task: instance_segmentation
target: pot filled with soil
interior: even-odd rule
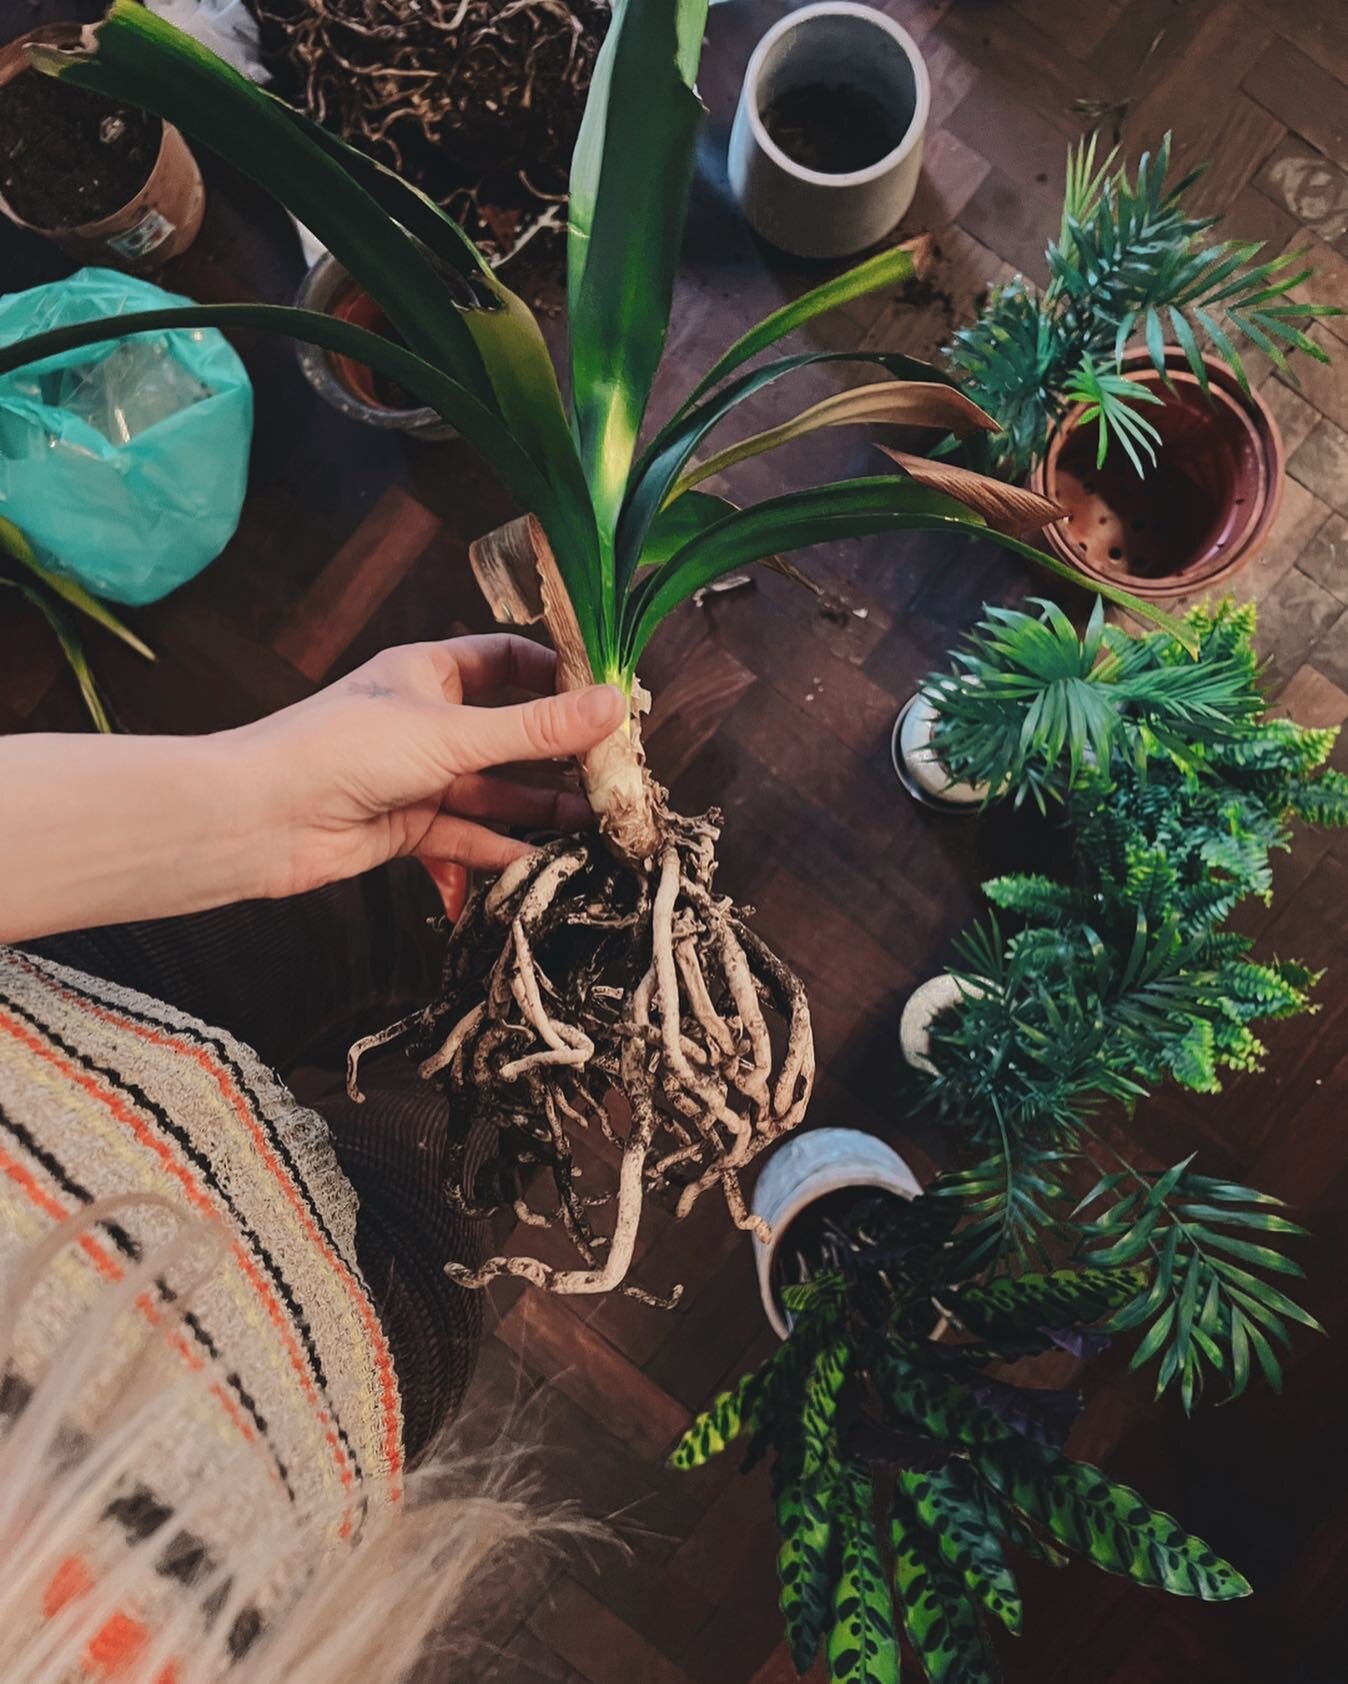
[[[377,428],[404,432],[429,442],[451,439],[456,433],[434,409],[420,404],[393,381],[348,357],[299,341],[297,353],[302,370],[312,386],[328,403],[349,418]],[[322,312],[402,343],[383,312],[331,254],[325,253],[308,272],[295,299],[298,307]]]
[[[883,1205],[910,1202],[920,1196],[922,1188],[905,1160],[884,1142],[859,1130],[819,1127],[790,1140],[772,1155],[758,1179],[751,1209],[772,1230],[769,1240],[755,1232],[753,1243],[760,1290],[767,1319],[779,1336],[786,1339],[791,1327],[780,1296],[784,1288],[809,1278],[818,1265],[831,1230],[852,1212],[861,1199]]]
[[[729,183],[753,229],[778,248],[805,258],[836,258],[854,254],[886,237],[906,213],[917,186],[930,101],[929,75],[916,44],[906,30],[874,8],[847,0],[825,0],[781,18],[763,37],[749,61],[729,143]]]
[[[1218,587],[1252,559],[1267,538],[1280,503],[1285,457],[1278,425],[1259,392],[1244,390],[1224,362],[1204,358],[1210,389],[1207,395],[1177,348],[1165,357],[1173,389],[1168,389],[1142,349],[1124,358],[1123,372],[1154,392],[1163,401],[1146,407],[1146,417],[1160,432],[1156,462],[1140,477],[1123,451],[1113,450],[1097,468],[1095,427],[1079,425],[1083,409],[1070,411],[1056,431],[1044,460],[1034,470],[1030,485],[1067,509],[1066,519],[1042,532],[1044,546],[1087,575],[1150,599],[1179,598]]]
[[[70,47],[83,35],[78,24],[56,24],[34,30],[0,48],[0,209],[19,225],[49,237],[77,262],[116,266],[136,273],[151,270],[186,250],[200,229],[205,209],[204,185],[196,162],[179,132],[160,118],[33,70],[25,49],[30,44]]]

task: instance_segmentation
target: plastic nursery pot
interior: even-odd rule
[[[753,1241],[760,1292],[767,1320],[783,1340],[790,1332],[789,1320],[778,1298],[773,1264],[794,1222],[821,1201],[855,1189],[883,1189],[911,1202],[923,1191],[907,1163],[885,1143],[860,1131],[842,1128],[819,1128],[794,1136],[772,1154],[759,1177],[752,1202],[753,1213],[765,1219],[773,1233],[767,1242],[755,1236]]]
[[[904,704],[895,721],[891,736],[891,760],[897,777],[915,800],[930,807],[953,813],[972,814],[979,810],[988,795],[987,785],[954,781],[931,744],[939,714],[928,697],[919,691]]]
[[[1284,474],[1284,449],[1276,421],[1258,392],[1245,393],[1224,363],[1205,357],[1212,395],[1206,398],[1180,351],[1173,350],[1166,359],[1175,390],[1169,393],[1144,352],[1134,351],[1124,358],[1123,371],[1158,394],[1163,404],[1145,406],[1143,414],[1161,433],[1156,462],[1140,477],[1116,443],[1097,470],[1095,426],[1080,427],[1080,408],[1068,414],[1050,442],[1048,453],[1031,477],[1031,487],[1066,508],[1067,518],[1046,528],[1041,536],[1048,549],[1090,577],[1123,587],[1144,598],[1166,600],[1220,586],[1254,557],[1266,539],[1278,511]]]
[[[43,223],[26,218],[0,194],[0,209],[16,224],[53,240],[67,255],[82,263],[118,267],[137,273],[149,271],[187,250],[199,232],[205,212],[205,190],[197,163],[177,128],[157,118],[143,118],[137,112],[135,121],[152,123],[159,140],[143,184],[112,211],[78,222]],[[53,100],[92,97],[52,81],[30,67],[24,48],[29,42],[64,47],[77,45],[83,32],[78,24],[54,24],[35,29],[0,48],[0,88],[7,88],[21,77],[35,77],[38,85],[49,84]],[[51,138],[35,127],[32,138],[34,165],[24,174],[36,180],[44,159],[50,160]],[[16,157],[10,152],[11,195],[15,192]],[[95,160],[91,149],[88,177],[93,180]],[[49,115],[54,121],[58,107],[52,104]]]
[[[780,249],[804,258],[837,258],[854,254],[886,237],[907,211],[917,187],[930,104],[929,76],[916,42],[901,26],[872,7],[845,0],[825,0],[785,16],[764,35],[749,61],[729,142],[729,181],[747,219],[758,234]]]
[[[918,986],[909,997],[901,1013],[899,1029],[902,1056],[910,1066],[931,1075],[938,1073],[929,1056],[931,1041],[931,1025],[936,1018],[966,997],[976,997],[980,991],[961,984],[951,973],[942,973]]]
[[[373,427],[402,432],[429,442],[448,440],[457,435],[433,407],[418,405],[405,392],[360,362],[306,343],[297,343],[297,353],[302,370],[311,385],[330,405],[351,419]],[[299,307],[322,312],[396,340],[397,336],[379,307],[330,253],[324,253],[307,273],[294,300]]]

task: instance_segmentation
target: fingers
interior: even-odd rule
[[[587,689],[494,709],[464,707],[453,711],[446,724],[449,771],[459,773],[483,770],[491,766],[576,755],[594,746],[619,727],[626,715],[626,700],[615,686],[594,686]]]
[[[447,700],[471,702],[497,690],[512,689],[538,695],[550,694],[555,687],[556,655],[550,648],[514,634],[504,633],[458,637],[433,646],[442,665],[442,682]]]
[[[531,851],[528,845],[452,814],[440,813],[431,823],[414,852],[440,882],[438,869],[449,864],[496,873]]]
[[[443,804],[445,811],[462,817],[537,830],[577,830],[591,823],[594,816],[587,799],[575,793],[528,786],[476,773],[467,773],[455,778],[446,793]]]

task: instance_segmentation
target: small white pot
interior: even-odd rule
[[[963,985],[951,974],[943,973],[921,984],[909,997],[902,1011],[899,1029],[902,1054],[910,1066],[931,1075],[939,1073],[929,1057],[931,1043],[930,1026],[937,1016],[955,1005],[963,998],[978,998],[982,991]]]
[[[906,30],[879,11],[851,0],[823,0],[783,17],[760,41],[748,65],[729,144],[729,180],[747,219],[759,235],[786,252],[809,258],[841,258],[865,249],[888,235],[908,209],[917,186],[930,102],[929,75],[916,43]],[[805,166],[787,156],[768,133],[762,115],[781,94],[813,84],[846,86],[873,96],[895,115],[900,138],[893,150],[867,168],[831,175]]]
[[[796,1135],[771,1155],[756,1184],[752,1207],[755,1214],[765,1219],[773,1232],[770,1242],[754,1237],[755,1262],[765,1314],[774,1330],[784,1340],[791,1329],[772,1287],[772,1267],[776,1252],[793,1220],[820,1198],[847,1188],[883,1188],[909,1201],[921,1195],[922,1188],[906,1162],[884,1142],[860,1131],[842,1128],[820,1128]]]
[[[939,716],[928,697],[919,691],[900,709],[891,734],[891,758],[897,776],[915,799],[927,805],[972,813],[984,803],[988,794],[988,785],[954,781],[932,746],[933,735]]]

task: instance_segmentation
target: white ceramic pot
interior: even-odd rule
[[[930,101],[929,75],[916,43],[904,28],[879,11],[851,0],[823,0],[783,17],[760,41],[749,62],[729,142],[729,181],[751,226],[768,241],[789,253],[809,258],[841,258],[864,250],[889,234],[908,209],[917,186]],[[890,152],[865,168],[838,174],[825,173],[794,161],[772,140],[763,115],[782,94],[812,85],[851,87],[877,100],[892,117],[898,141]]]
[[[788,1336],[790,1326],[772,1288],[772,1267],[776,1252],[793,1220],[810,1205],[832,1193],[849,1188],[883,1188],[909,1201],[921,1195],[922,1188],[906,1162],[884,1142],[860,1131],[842,1128],[819,1128],[795,1135],[771,1155],[757,1181],[753,1199],[753,1212],[767,1221],[773,1233],[770,1242],[754,1237],[755,1261],[764,1310],[770,1323],[781,1339]]]
[[[931,1041],[930,1028],[934,1019],[966,997],[975,998],[982,992],[962,984],[951,974],[943,973],[921,984],[910,996],[902,1011],[899,1029],[902,1054],[910,1066],[932,1075],[938,1073],[929,1056]]]
[[[924,804],[950,810],[972,813],[984,803],[988,794],[988,785],[954,781],[931,745],[939,714],[927,696],[919,691],[900,709],[891,734],[891,758],[897,776],[913,797]]]

